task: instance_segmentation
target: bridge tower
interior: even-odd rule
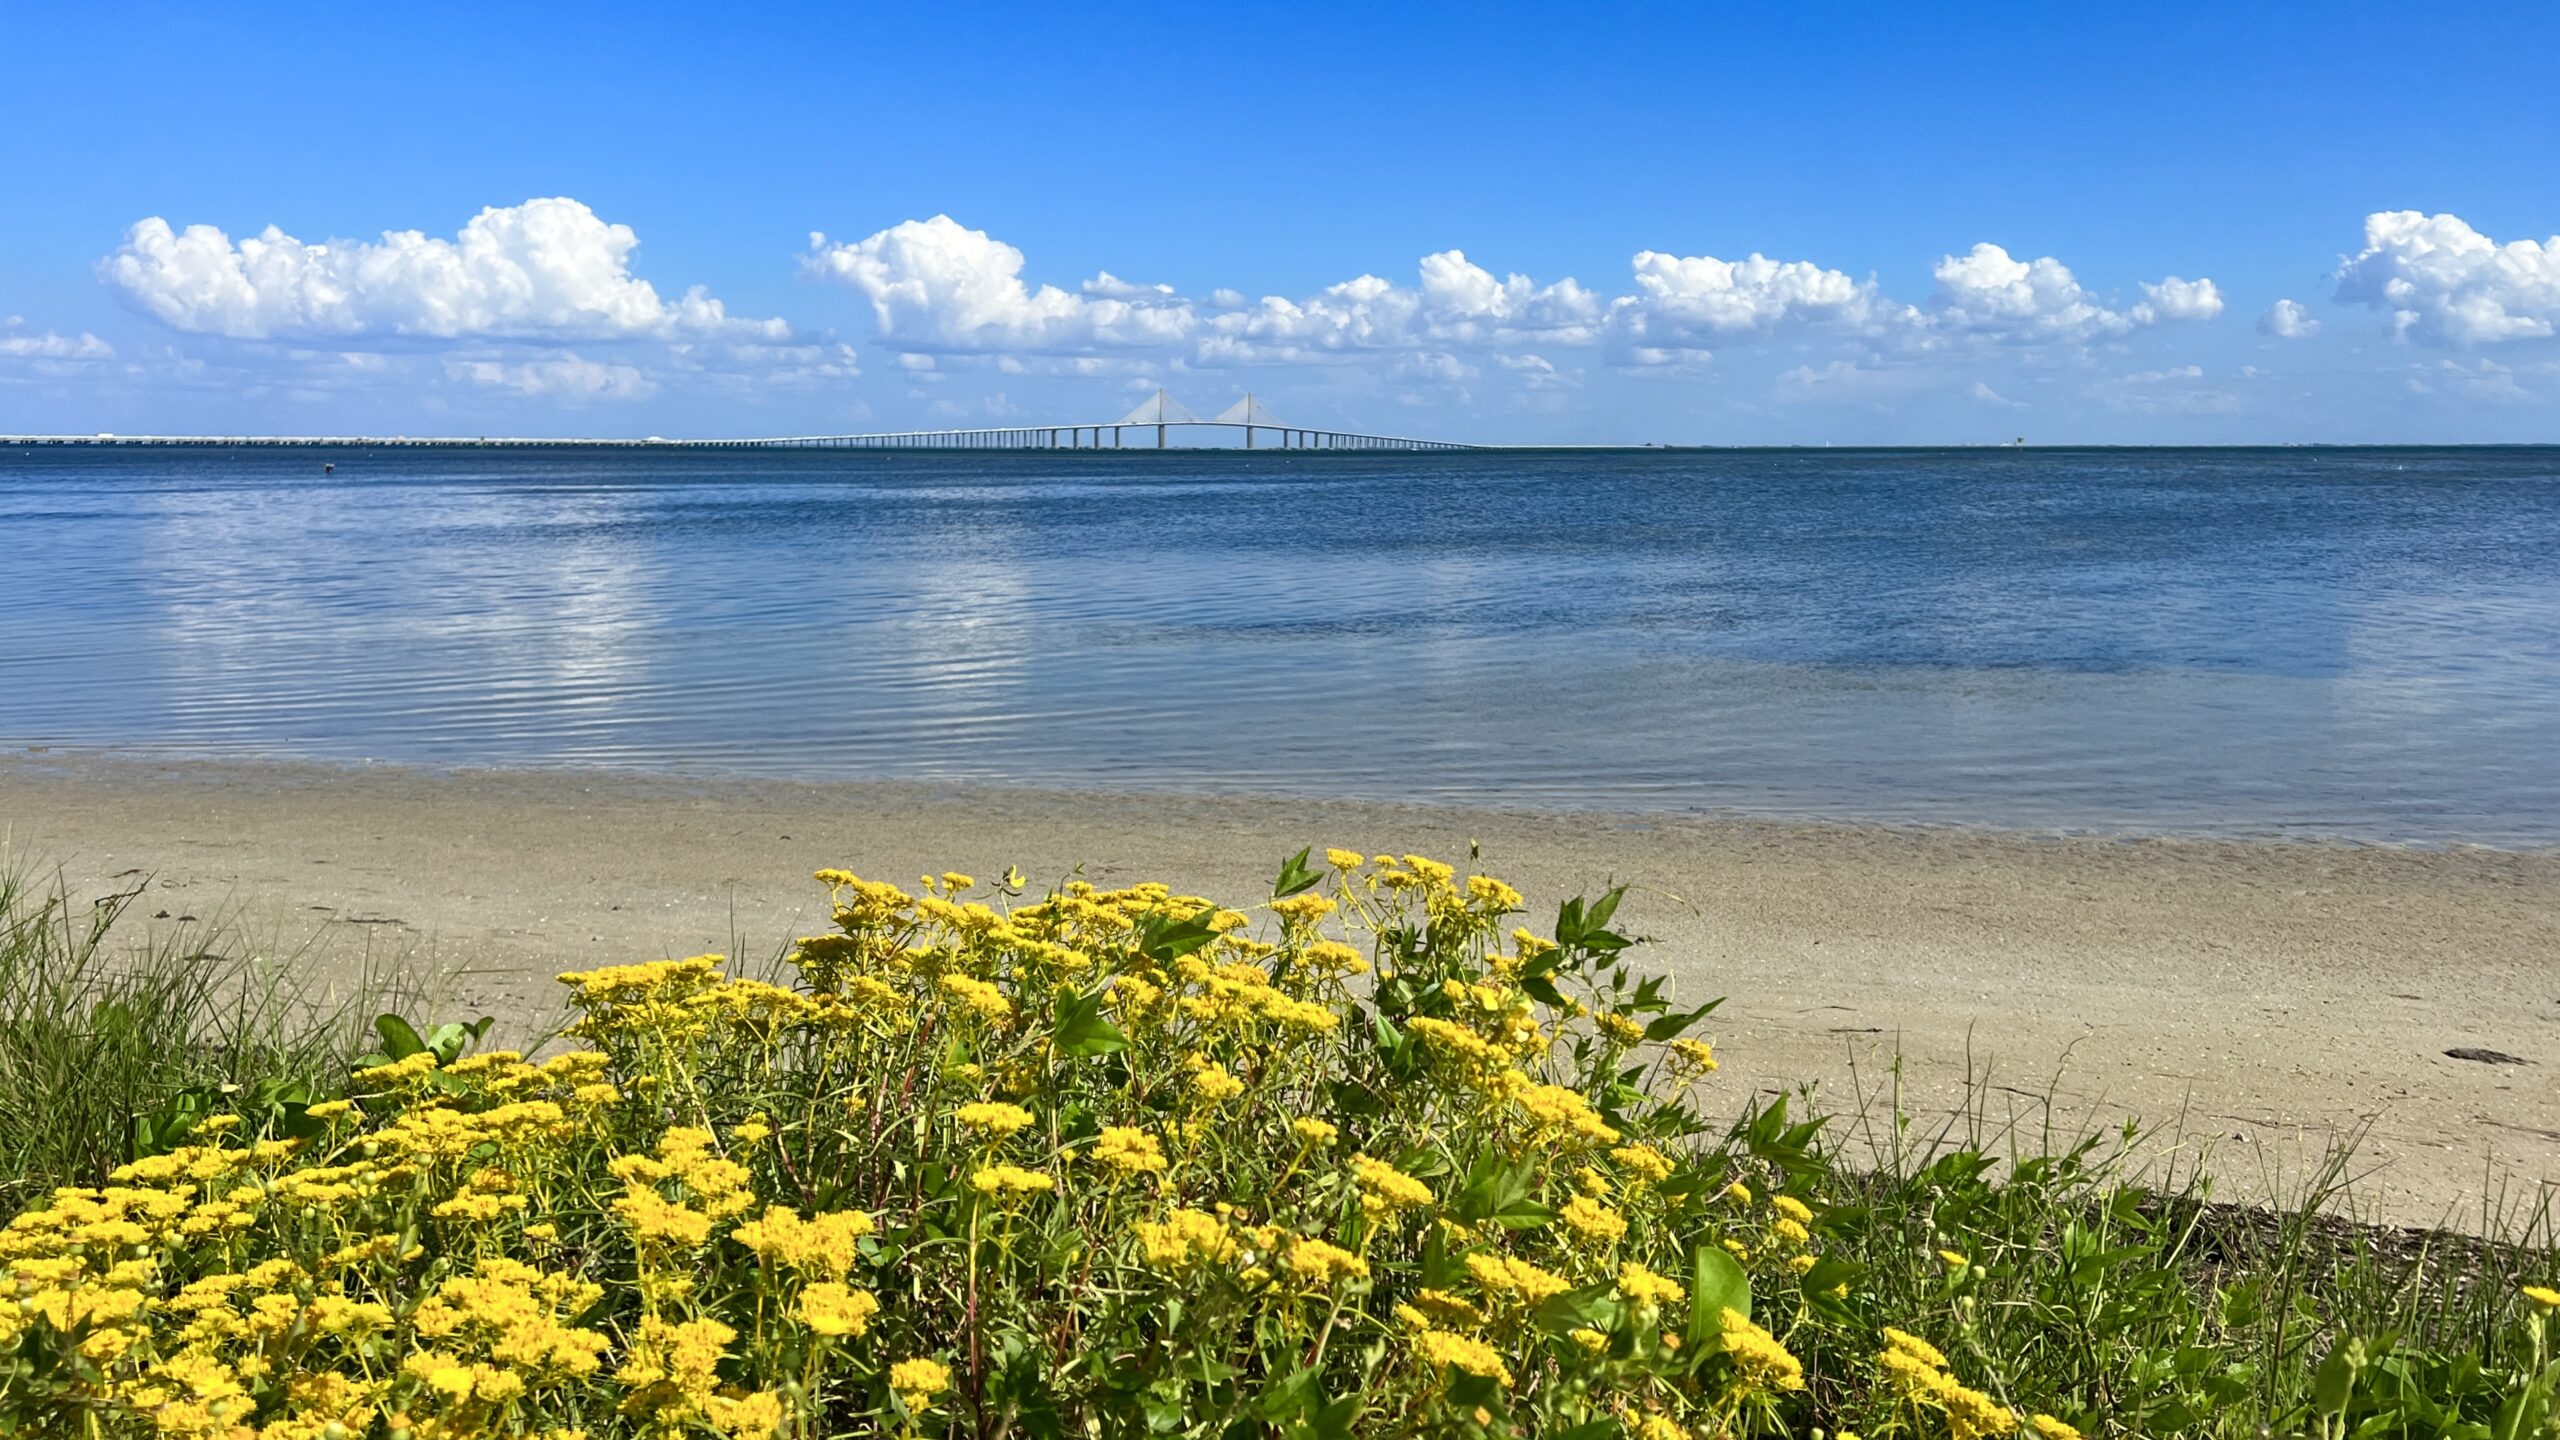
[[[1157,449],[1166,448],[1166,426],[1177,423],[1200,424],[1198,417],[1180,404],[1172,400],[1165,389],[1159,388],[1151,398],[1140,404],[1115,425],[1153,425],[1157,432]]]
[[[1215,423],[1238,424],[1244,426],[1245,448],[1254,448],[1254,430],[1258,427],[1282,430],[1283,446],[1287,446],[1288,431],[1283,422],[1262,406],[1252,393],[1248,392],[1240,401],[1214,417]]]

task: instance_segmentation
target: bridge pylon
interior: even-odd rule
[[[1213,418],[1213,423],[1243,426],[1245,449],[1254,448],[1254,432],[1257,427],[1282,430],[1284,449],[1287,443],[1287,426],[1260,403],[1254,394],[1248,392],[1241,400]]]
[[[1159,388],[1150,399],[1142,403],[1119,421],[1117,425],[1154,425],[1157,431],[1157,449],[1166,448],[1167,425],[1201,423],[1198,417],[1173,399],[1165,389]]]

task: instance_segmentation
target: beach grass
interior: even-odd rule
[[[360,1052],[374,1014],[412,1002],[397,964],[323,964],[316,940],[265,933],[237,913],[161,923],[131,913],[145,886],[82,901],[60,880],[24,864],[0,864],[0,1208],[13,1212],[59,1183],[93,1182],[188,1115],[219,1110],[247,1112],[343,1088],[345,1062]]]
[[[793,948],[788,972],[745,975],[716,956],[564,975],[575,1020],[531,1055],[483,1048],[486,1025],[369,1016],[370,991],[329,1002],[214,926],[122,939],[117,914],[23,882],[1,890],[9,998],[0,1070],[9,1223],[0,1251],[19,1304],[0,1319],[0,1428],[87,1435],[1142,1435],[1611,1436],[2548,1435],[2559,1278],[2548,1211],[2488,1209],[2468,1231],[2359,1224],[2351,1147],[2325,1156],[2282,1208],[2228,1205],[2138,1128],[2085,1137],[1989,1104],[1914,1116],[1889,1084],[1836,1104],[1736,1080],[1706,1040],[1717,1005],[1645,974],[1617,893],[1560,904],[1537,932],[1510,886],[1417,856],[1293,856],[1266,897],[1233,909],[1157,886],[1025,888],[948,874],[909,890],[824,871],[838,926]]]

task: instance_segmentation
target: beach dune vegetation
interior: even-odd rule
[[[2027,1155],[1899,1139],[1855,1153],[1836,1124],[1775,1092],[1739,1091],[1703,1030],[1717,1009],[1637,970],[1617,891],[1565,903],[1536,931],[1511,885],[1425,857],[1336,850],[1289,859],[1270,895],[1238,909],[1156,884],[1025,889],[946,872],[907,886],[822,870],[835,922],[761,979],[713,955],[564,974],[571,1023],[527,1052],[488,1048],[486,1026],[380,1025],[372,1052],[311,1072],[288,1101],[235,1086],[151,1126],[113,1125],[117,1154],[19,1157],[28,1191],[0,1235],[0,1431],[48,1435],[427,1440],[474,1436],[1634,1436],[2464,1435],[2503,1440],[2552,1430],[2554,1273],[2547,1245],[2367,1232],[2302,1212],[2246,1214],[2136,1183],[2103,1139]]]

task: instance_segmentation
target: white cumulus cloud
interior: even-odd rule
[[[76,336],[67,336],[54,332],[24,333],[22,317],[11,316],[0,322],[0,358],[67,361],[99,361],[113,358],[115,351],[110,344],[91,333],[83,332]]]
[[[787,338],[784,321],[736,319],[698,287],[670,301],[629,268],[638,237],[628,226],[608,223],[575,199],[560,197],[484,209],[449,240],[414,230],[384,232],[379,240],[306,243],[273,226],[237,241],[210,224],[176,228],[158,216],[133,224],[117,251],[98,263],[98,274],[129,304],[176,330],[241,338],[402,337],[516,339]]]
[[[918,382],[992,365],[1009,373],[1096,374],[1094,367],[1140,366],[1151,389],[1159,372],[1242,366],[1362,367],[1381,381],[1458,386],[1490,374],[1521,390],[1567,382],[1550,357],[1599,348],[1611,366],[1668,373],[1695,367],[1732,345],[1850,343],[1870,362],[1826,369],[1818,358],[1784,377],[1795,392],[1907,393],[1962,382],[1964,368],[1987,347],[2017,345],[2048,353],[2121,337],[2141,328],[2219,317],[2226,301],[2213,279],[2171,276],[2139,285],[2139,297],[2124,306],[2089,290],[2055,257],[2018,258],[1989,242],[1938,261],[1936,293],[1922,306],[1884,295],[1877,281],[1801,259],[1636,252],[1623,285],[1599,292],[1570,277],[1547,282],[1490,268],[1454,247],[1421,256],[1409,280],[1367,272],[1308,293],[1260,295],[1221,285],[1202,296],[1104,271],[1071,286],[1034,281],[1023,250],[941,214],[840,243],[814,233],[803,266],[815,278],[847,286],[870,304],[878,334]]]
[[[2137,324],[2149,324],[2167,321],[2210,320],[2220,315],[2224,308],[2224,301],[2215,283],[2210,278],[2191,281],[2171,275],[2156,283],[2143,282],[2140,287],[2145,298],[2132,307],[2129,317]]]
[[[2318,334],[2321,322],[2300,302],[2285,297],[2275,302],[2258,320],[2257,329],[2262,334],[2281,339],[2302,339]]]
[[[1756,253],[1732,262],[1711,256],[1684,257],[1647,250],[1636,253],[1631,262],[1633,292],[1612,302],[1611,318],[1630,345],[1641,351],[1697,350],[1792,323],[1832,323],[1858,328],[1879,320],[1907,320],[1910,308],[1880,298],[1874,284],[1806,261],[1777,261]]]
[[[1069,352],[1095,347],[1159,345],[1187,338],[1196,320],[1190,305],[1163,288],[1131,284],[1104,273],[1079,294],[1045,284],[1033,290],[1021,279],[1026,256],[1013,246],[938,214],[929,220],[903,222],[857,242],[835,243],[815,232],[804,265],[813,274],[851,286],[870,302],[881,338],[911,347]]]
[[[488,360],[448,360],[444,366],[448,378],[515,391],[520,394],[573,401],[646,399],[656,393],[658,385],[636,366],[591,361],[572,354],[520,362]]]
[[[2560,317],[2560,235],[2541,241],[2520,239],[2500,244],[2451,213],[2430,215],[2412,210],[2374,213],[2365,218],[2363,251],[2342,261],[2336,275],[2336,299],[2391,312],[2399,336],[2427,343],[2455,346],[2552,335]]]
[[[1933,320],[1959,330],[2039,338],[2082,338],[2123,333],[2131,322],[2098,304],[2063,263],[2049,256],[2030,261],[2016,260],[2000,245],[1981,241],[1962,257],[1944,256],[1932,271],[1938,286]]]

